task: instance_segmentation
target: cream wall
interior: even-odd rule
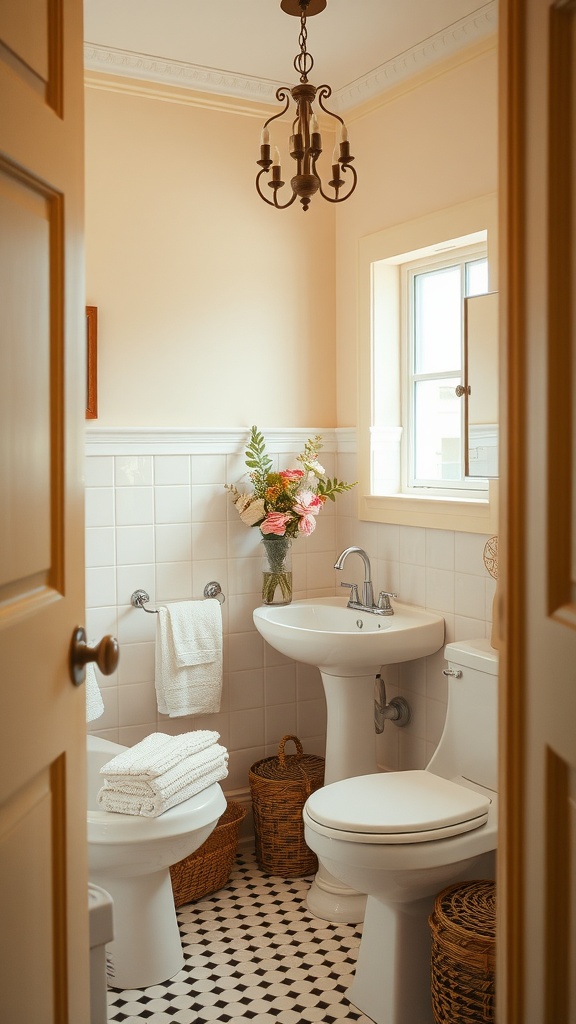
[[[86,90],[86,225],[87,303],[99,307],[99,426],[199,427],[258,424],[327,426],[335,423],[335,223],[333,208],[321,200],[305,213],[298,204],[283,212],[270,209],[256,194],[254,182],[263,114],[204,108],[192,92],[91,75]]]
[[[384,228],[496,190],[497,55],[494,37],[386,93],[379,102],[346,114],[360,181],[353,197],[337,208],[317,198],[305,214],[297,204],[283,212],[270,209],[258,198],[253,184],[263,111],[205,105],[193,92],[92,74],[86,87],[86,226],[87,302],[99,308],[99,425],[183,427],[262,424],[281,426],[348,426],[356,424],[357,255],[359,238]]]
[[[336,260],[337,266],[337,421],[339,426],[356,425],[357,340],[357,268],[359,239],[383,229],[468,200],[493,193],[497,190],[497,41],[493,38],[446,63],[436,65],[427,73],[384,95],[379,104],[351,116],[348,121],[360,179],[354,196],[337,210]]]

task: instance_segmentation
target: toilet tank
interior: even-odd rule
[[[447,778],[461,777],[491,790],[497,791],[497,717],[498,695],[498,654],[485,639],[450,643],[445,648],[446,672],[448,683],[448,701],[445,725],[438,747],[427,766],[428,770]]]

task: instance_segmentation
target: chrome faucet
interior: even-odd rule
[[[390,603],[390,598],[398,595],[382,591],[379,596],[378,603],[374,604],[373,583],[372,585],[370,560],[363,548],[352,546],[345,549],[338,557],[334,565],[335,569],[342,570],[346,559],[350,553],[356,553],[361,557],[364,563],[364,580],[362,590],[362,601],[359,600],[357,584],[341,583],[341,586],[350,588],[350,596],[347,607],[382,615],[393,615],[394,611]]]

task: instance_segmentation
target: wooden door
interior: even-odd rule
[[[500,1024],[566,1024],[576,1022],[576,443],[576,2],[569,0],[502,0],[500,11],[501,80],[501,311],[504,435],[500,562],[504,597],[501,703],[501,765],[502,823],[498,885],[499,927],[497,989]]]
[[[0,0],[0,1019],[8,1024],[87,1024],[89,1016],[87,880],[85,810],[85,691],[70,682],[68,652],[72,632],[83,620],[83,426],[86,389],[83,242],[83,79],[82,0]]]

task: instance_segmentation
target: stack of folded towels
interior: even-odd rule
[[[132,747],[124,750],[101,768],[104,784],[98,795],[98,804],[105,811],[154,817],[226,777],[228,773],[228,751],[217,742],[219,733],[206,730],[197,730],[176,736],[160,733],[153,733]]]

